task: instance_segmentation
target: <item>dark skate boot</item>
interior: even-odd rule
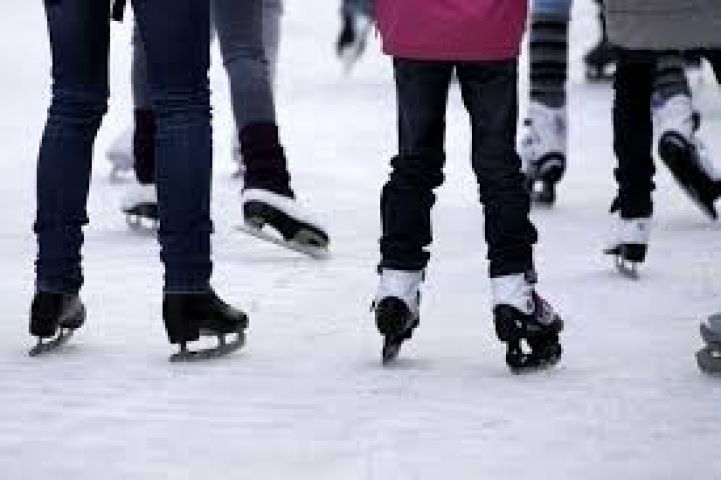
[[[30,350],[29,355],[36,356],[57,349],[68,341],[76,330],[84,324],[86,316],[85,307],[77,294],[64,294],[39,291],[35,295],[32,302],[30,316],[30,334],[38,338],[38,344]]]
[[[270,124],[257,124],[246,127],[241,133],[242,152],[246,167],[244,188],[241,194],[241,200],[244,223],[238,229],[258,238],[305,254],[315,258],[323,258],[328,255],[330,239],[326,231],[296,200],[290,185],[290,177],[284,152],[279,140],[277,126]]]
[[[618,218],[612,237],[607,246],[604,250],[604,254],[613,256],[616,268],[623,275],[633,279],[638,279],[638,265],[644,262],[647,254],[651,225],[651,217],[638,217],[640,218],[628,219]]]
[[[535,292],[529,275],[520,274],[493,278],[492,283],[494,302],[494,320],[497,337],[507,345],[506,362],[513,373],[520,373],[549,367],[556,364],[561,359],[562,349],[558,335],[563,329],[563,322],[558,314],[553,311],[552,307]]]
[[[585,65],[586,77],[589,82],[609,81],[613,79],[614,75],[617,58],[617,49],[612,45],[605,38],[600,41],[590,50],[584,55],[583,60]]]
[[[248,318],[245,313],[232,307],[221,300],[213,291],[199,293],[165,293],[163,303],[163,317],[170,343],[180,345],[180,351],[170,357],[170,362],[184,362],[209,359],[226,355],[242,347],[245,342],[245,331],[248,326]],[[217,337],[218,345],[214,348],[192,351],[188,349],[187,343],[199,340],[201,336],[206,337]],[[230,336],[234,337],[229,342],[226,337]]]
[[[700,329],[702,338],[705,344],[703,348],[697,352],[696,356],[699,368],[706,373],[714,375],[721,375],[721,314],[717,314],[710,317],[707,322],[701,325]]]
[[[420,285],[423,278],[423,271],[401,271],[384,269],[381,273],[378,291],[373,306],[377,328],[384,340],[381,357],[384,365],[389,363],[396,359],[404,342],[412,337],[412,333],[419,323]]]

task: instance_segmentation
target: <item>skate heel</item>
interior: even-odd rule
[[[644,263],[647,253],[648,245],[644,244],[627,244],[619,245],[618,250],[618,255],[625,261],[633,263]]]
[[[171,344],[180,344],[182,349],[187,342],[197,341],[200,337],[200,325],[198,319],[194,316],[185,311],[182,304],[175,302],[164,302],[163,309],[163,317],[167,335]]]
[[[394,297],[386,297],[375,305],[375,313],[376,325],[384,340],[383,346],[381,354],[382,364],[387,365],[397,358],[403,342],[411,338],[413,331],[418,325],[419,321],[418,317],[414,316],[406,304],[401,299]]]
[[[542,158],[539,162],[538,176],[540,180],[551,183],[558,183],[563,177],[565,173],[565,159],[563,155],[559,153],[552,153]]]

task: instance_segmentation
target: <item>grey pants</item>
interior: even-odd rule
[[[237,129],[242,130],[245,126],[257,123],[276,123],[273,87],[279,45],[280,21],[282,10],[282,0],[210,0],[211,16],[218,38],[224,65],[228,74],[234,115]],[[150,108],[151,104],[148,91],[145,50],[136,27],[133,37],[132,83],[135,108]]]

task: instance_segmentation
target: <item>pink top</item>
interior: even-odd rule
[[[528,7],[527,0],[375,0],[375,13],[383,43],[384,53],[397,57],[422,60],[458,60],[462,61],[511,59],[518,56],[525,26]]]

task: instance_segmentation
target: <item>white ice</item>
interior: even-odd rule
[[[49,56],[41,1],[4,1],[0,21],[0,159],[0,477],[4,479],[433,479],[721,479],[721,381],[700,375],[695,364],[699,320],[721,308],[721,237],[718,226],[707,221],[676,187],[663,167],[659,165],[656,220],[649,257],[637,282],[619,277],[601,251],[609,224],[608,205],[613,195],[610,86],[585,84],[579,58],[597,36],[590,0],[575,2],[570,90],[571,165],[556,208],[533,212],[542,238],[536,251],[542,291],[566,318],[565,355],[557,369],[531,376],[512,376],[503,363],[503,349],[492,333],[482,215],[468,161],[469,128],[456,91],[449,112],[447,180],[434,213],[436,239],[422,306],[422,325],[395,368],[380,368],[380,341],[368,310],[376,282],[379,194],[395,144],[395,106],[388,59],[379,55],[377,40],[349,78],[332,54],[338,18],[336,0],[287,1],[278,89],[280,116],[297,192],[321,214],[331,230],[333,258],[320,263],[242,235],[233,228],[240,220],[238,188],[228,150],[231,125],[225,79],[218,60],[211,73],[215,92],[217,161],[214,175],[215,287],[226,299],[248,310],[252,321],[247,349],[231,358],[200,365],[169,365],[170,348],[161,321],[161,272],[155,239],[129,231],[118,208],[124,186],[111,183],[104,148],[129,120],[129,24],[113,27],[112,106],[97,143],[84,256],[89,322],[66,350],[43,358],[28,359],[27,314],[33,287],[34,173],[37,147],[49,98]],[[709,72],[697,98],[705,117],[703,131],[712,153],[721,156],[721,100]]]

